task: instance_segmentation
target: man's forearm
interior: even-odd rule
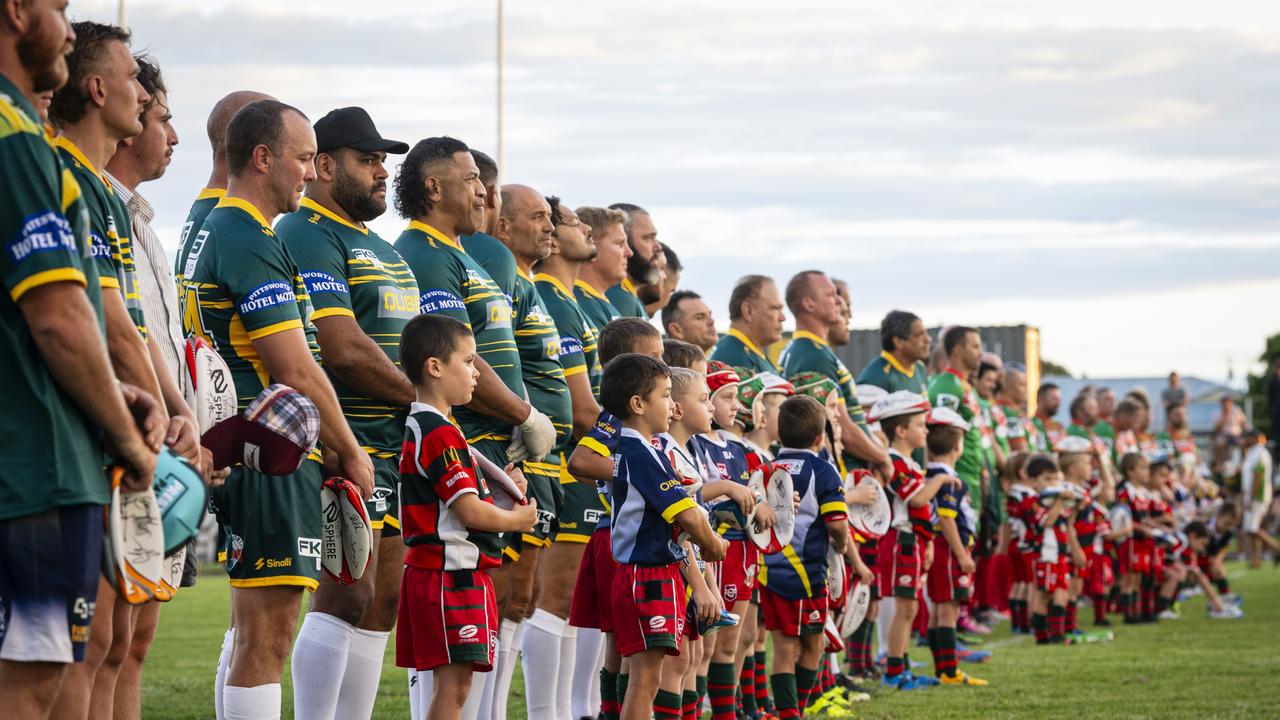
[[[886,450],[881,446],[849,418],[845,415],[841,415],[841,431],[843,442],[851,454],[866,461],[879,464],[888,463],[888,456]]]
[[[340,316],[316,320],[318,342],[324,367],[346,385],[363,396],[395,406],[408,406],[415,398],[415,390],[405,374],[400,371],[376,342],[361,329],[354,319]]]
[[[159,348],[158,342],[166,342],[162,337],[147,344],[150,359],[155,372],[160,389],[163,402],[167,412],[170,417],[180,416],[187,417],[197,429],[195,412],[187,405],[186,400],[178,386],[177,381],[172,375]]]
[[[102,298],[107,337],[107,345],[113,368],[121,381],[131,384],[150,394],[158,401],[163,400],[164,396],[152,364],[146,341],[142,337],[127,310],[122,295],[118,290],[109,288],[102,291]]]
[[[507,422],[513,425],[518,425],[528,419],[531,408],[529,404],[510,390],[486,361],[477,356],[475,363],[479,375],[472,401],[465,406],[476,412]]]
[[[570,392],[573,420],[573,437],[580,438],[584,436],[595,426],[595,422],[599,415],[600,409],[591,392],[590,384],[585,372],[565,378]]]

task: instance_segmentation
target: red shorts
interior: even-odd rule
[[[1106,595],[1114,580],[1110,558],[1103,554],[1088,554],[1087,559],[1087,564],[1084,575],[1085,583],[1084,594],[1091,596]]]
[[[1068,590],[1070,579],[1070,561],[1064,558],[1054,562],[1035,560],[1034,569],[1035,586],[1040,590],[1051,593],[1056,590]]]
[[[592,533],[584,550],[573,592],[569,622],[573,627],[596,628],[607,633],[614,632],[612,588],[618,565],[612,555],[610,528],[601,528]]]
[[[969,599],[973,590],[973,574],[961,572],[958,562],[943,536],[939,536],[934,538],[934,559],[927,576],[927,589],[929,597],[934,603],[945,603],[952,602],[963,603]]]
[[[452,663],[471,662],[474,671],[486,672],[492,669],[499,621],[492,582],[484,571],[476,570],[442,571],[406,566],[402,576],[396,637],[396,664],[400,667],[429,670]]]
[[[1016,542],[1010,544],[1007,551],[1009,562],[1011,582],[1016,583],[1030,582],[1032,579],[1028,571],[1028,566],[1024,561],[1022,552],[1018,548]]]
[[[869,540],[857,546],[859,555],[863,562],[872,571],[872,580],[869,587],[872,601],[879,600],[881,597],[877,559],[877,552],[878,540]]]
[[[756,546],[748,539],[728,540],[728,546],[725,558],[717,564],[716,574],[721,597],[727,610],[731,611],[736,603],[749,601],[754,587],[760,559],[760,553]]]
[[[763,612],[765,629],[769,631],[778,631],[787,637],[798,637],[804,635],[818,635],[823,634],[827,608],[827,599],[824,591],[816,597],[793,600],[785,598],[771,591],[766,587],[762,587],[760,593],[760,605]]]
[[[620,654],[625,657],[650,649],[662,648],[669,655],[678,655],[686,621],[687,606],[684,581],[680,573],[678,562],[667,565],[649,566],[618,564],[612,587],[612,593],[615,641]]]
[[[892,529],[878,541],[877,556],[878,581],[882,598],[889,592],[894,598],[915,599],[921,579],[925,550],[924,543],[918,541],[916,534]]]

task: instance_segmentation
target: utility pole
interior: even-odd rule
[[[505,169],[503,121],[504,67],[504,0],[497,0],[496,47],[497,80],[496,97],[496,128],[497,136],[496,151],[498,170],[498,185],[500,186]]]

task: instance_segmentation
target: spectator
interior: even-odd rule
[[[1172,406],[1179,405],[1185,405],[1187,402],[1187,394],[1185,388],[1181,386],[1180,377],[1176,371],[1170,373],[1168,379],[1168,387],[1161,394],[1162,403],[1166,411]]]

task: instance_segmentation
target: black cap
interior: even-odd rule
[[[364,151],[384,151],[391,154],[406,154],[410,149],[407,143],[382,138],[369,115],[362,107],[348,107],[333,110],[315,122],[314,126],[318,152],[326,152],[346,147]]]

